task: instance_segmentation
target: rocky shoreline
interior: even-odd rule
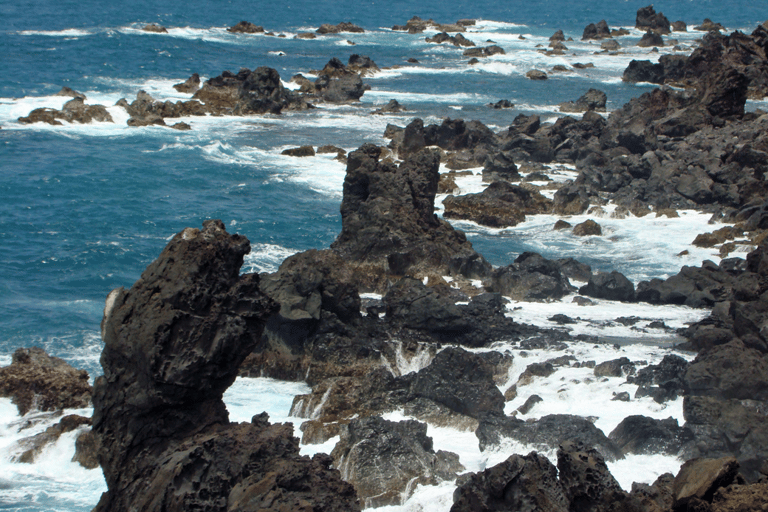
[[[107,298],[102,325],[104,375],[91,390],[84,375],[35,349],[17,351],[12,365],[0,370],[0,394],[12,397],[22,415],[31,409],[56,411],[93,402],[93,419],[65,416],[50,435],[28,440],[23,463],[59,432],[80,428],[78,460],[98,460],[109,486],[95,510],[351,510],[403,503],[415,486],[457,480],[452,510],[761,510],[768,499],[768,357],[768,246],[765,217],[766,113],[745,113],[746,98],[764,94],[767,30],[761,25],[751,35],[710,33],[691,57],[660,61],[661,70],[633,62],[624,79],[649,79],[639,71],[657,73],[659,82],[686,86],[684,91],[662,85],[604,117],[605,97],[594,90],[563,108],[584,114],[547,123],[535,116],[518,116],[509,128],[498,133],[479,122],[450,119],[426,126],[422,119],[387,128],[388,148],[366,143],[347,155],[339,235],[329,248],[291,255],[274,274],[240,274],[250,243],[214,220],[178,233],[130,289],[116,289]],[[617,205],[613,215],[677,215],[676,210],[696,209],[733,225],[698,241],[720,246],[723,257],[735,249],[735,240],[752,248],[747,256],[687,267],[668,279],[633,283],[618,272],[597,273],[573,259],[550,260],[529,251],[507,266],[493,268],[459,230],[435,213],[438,190],[450,189],[438,173],[441,161],[454,171],[479,167],[488,186],[482,193],[445,198],[443,218],[470,220],[490,227],[513,226],[530,215],[598,213],[607,204]],[[524,349],[555,350],[571,342],[600,340],[516,322],[507,315],[507,301],[554,301],[578,291],[580,298],[683,305],[710,310],[709,316],[680,333],[697,356],[690,361],[671,355],[654,365],[619,357],[602,363],[559,358],[529,365],[516,382],[506,382],[514,355],[493,349],[500,340]],[[178,86],[195,98],[187,102],[159,103],[141,91],[133,103],[123,102],[132,126],[165,124],[164,119],[192,115],[259,114],[311,108],[309,101],[345,102],[359,99],[365,89],[361,76],[378,68],[370,59],[354,55],[347,65],[333,58],[313,82],[298,76],[299,92],[285,90],[276,71],[265,67],[220,75],[200,86],[199,75]],[[595,379],[619,376],[640,387],[632,399],[650,395],[658,404],[683,397],[684,423],[630,415],[611,432],[604,432],[586,417],[556,413],[526,420],[505,412],[505,404],[534,379],[576,366],[591,369]],[[313,390],[294,399],[291,415],[303,418],[301,442],[318,443],[340,436],[332,453],[302,458],[291,424],[271,424],[263,413],[248,423],[231,423],[221,396],[238,375],[305,381]],[[497,449],[507,439],[557,453],[557,466],[539,452],[514,456],[484,471],[465,474],[458,454],[434,449],[426,424],[474,432],[481,450]],[[637,484],[626,493],[611,475],[605,462],[640,453],[674,454],[687,461],[676,476],[666,473],[651,485]],[[548,197],[519,172],[565,163],[575,166],[579,176]],[[19,122],[105,120],[103,111],[74,96],[61,111],[39,110]],[[669,21],[650,7],[638,11],[638,25],[653,34],[669,33]],[[415,19],[396,29],[418,34],[428,27],[460,33],[468,20],[449,26]],[[401,372],[396,360],[424,356],[425,364],[413,372]],[[607,22],[586,28],[584,38],[612,38]],[[396,422],[381,417],[397,410],[414,419]],[[354,32],[354,27],[340,24],[317,33]],[[598,224],[574,227],[574,233],[597,234]],[[433,42],[469,46],[456,36]],[[235,32],[260,33],[259,27],[244,25]],[[531,395],[523,407],[530,409],[542,398]]]

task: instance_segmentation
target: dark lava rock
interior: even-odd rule
[[[176,235],[130,290],[116,289],[108,296],[101,328],[105,346],[101,360],[105,375],[97,379],[94,392],[93,430],[100,442],[99,457],[108,487],[95,511],[148,510],[180,511],[195,508],[214,510],[226,506],[232,509],[268,507],[287,510],[298,501],[327,510],[353,510],[358,508],[354,489],[329,468],[331,460],[328,456],[301,457],[290,424],[271,425],[260,419],[254,423],[231,424],[221,395],[234,380],[241,362],[258,344],[266,320],[278,306],[260,291],[258,275],[239,273],[245,255],[251,250],[247,238],[227,234],[221,221],[206,221],[202,230],[189,228]]]
[[[440,32],[434,36],[426,38],[426,42],[441,44],[446,42],[458,47],[474,47],[475,43],[467,39],[460,33],[457,33],[454,37],[445,32]]]
[[[572,231],[574,235],[579,236],[602,236],[602,229],[600,225],[596,222],[590,219],[587,220],[575,226]]]
[[[656,454],[677,455],[684,444],[693,438],[693,433],[688,429],[679,427],[677,420],[670,417],[664,420],[657,420],[641,415],[627,416],[609,435],[609,438],[617,443],[623,454]]]
[[[651,396],[659,403],[669,400],[674,400],[686,390],[684,379],[689,363],[684,359],[675,355],[666,355],[658,365],[652,365],[641,369],[633,376],[628,377],[628,381],[639,386],[635,397]]]
[[[658,33],[651,30],[648,30],[642,37],[636,46],[645,47],[660,47],[664,46],[664,42],[662,36]]]
[[[11,365],[0,368],[0,396],[9,397],[16,406],[21,416],[34,409],[41,411],[55,411],[67,408],[84,408],[90,405],[92,390],[86,370],[77,370],[60,358],[50,356],[37,346],[28,349],[20,348],[13,353]]]
[[[563,275],[573,280],[587,282],[592,276],[592,272],[591,267],[572,258],[561,259],[555,260],[559,267]]]
[[[492,108],[497,109],[506,109],[513,108],[515,107],[514,103],[513,103],[507,99],[502,99],[495,103],[489,104]]]
[[[408,490],[415,491],[415,484],[434,485],[444,480],[453,480],[463,468],[455,454],[442,451],[434,452],[431,438],[426,435],[427,425],[414,420],[391,422],[376,416],[351,420],[331,454],[344,480],[352,484],[367,508],[391,505],[400,505],[408,496]]]
[[[290,148],[282,151],[281,154],[289,156],[298,157],[315,156],[315,152],[313,146],[306,145],[295,148]]]
[[[542,402],[544,400],[539,396],[534,394],[527,399],[524,404],[520,406],[517,410],[518,413],[523,414],[528,414],[533,407],[538,403]]]
[[[672,31],[679,32],[687,32],[687,25],[684,21],[680,20],[676,21],[671,24]]]
[[[538,70],[531,70],[526,73],[526,77],[532,80],[544,80],[548,79],[548,77],[546,73],[542,71]]]
[[[545,456],[533,452],[525,456],[512,455],[506,461],[480,472],[459,477],[457,488],[454,492],[451,512],[485,512],[515,510],[565,512],[569,510],[569,503],[557,478],[557,469]]]
[[[86,105],[81,97],[78,96],[65,103],[61,110],[46,108],[33,109],[28,116],[18,118],[18,122],[24,124],[29,124],[37,122],[44,122],[53,125],[62,125],[61,120],[71,123],[87,124],[93,122],[113,122],[113,119],[109,113],[103,105]]]
[[[604,455],[583,441],[569,440],[561,443],[557,454],[559,479],[565,495],[570,504],[570,510],[605,512],[618,510],[629,511],[637,511],[641,510],[635,500],[623,490],[607,468]]]
[[[199,74],[195,73],[184,82],[179,84],[176,84],[172,87],[179,92],[193,94],[199,90],[201,82]]]
[[[145,25],[141,30],[146,32],[159,33],[168,33],[167,29],[163,26],[153,23],[151,24]]]
[[[550,211],[552,204],[550,200],[538,192],[514,185],[504,181],[494,181],[483,192],[461,196],[448,196],[443,202],[445,209],[443,217],[454,219],[471,220],[480,224],[492,227],[503,227],[514,226],[525,220],[527,214],[538,214]]]
[[[372,114],[377,114],[398,113],[402,112],[407,109],[401,105],[397,100],[391,99],[386,105],[372,112]]]
[[[634,364],[626,357],[616,359],[604,362],[596,365],[593,372],[596,377],[620,377],[627,373],[634,373]]]
[[[572,415],[557,414],[545,416],[537,420],[525,421],[510,417],[498,416],[489,416],[481,420],[476,433],[481,451],[493,446],[498,446],[505,437],[534,446],[542,450],[549,450],[569,440],[577,440],[588,446],[592,446],[607,460],[612,461],[622,457],[621,451],[615,443],[606,437],[604,433],[585,418]]]
[[[239,22],[235,25],[231,27],[227,28],[227,31],[233,33],[246,33],[250,34],[257,33],[264,33],[265,31],[263,27],[244,20]]]
[[[596,24],[592,23],[587,26],[583,31],[582,40],[610,38],[611,34],[610,28],[605,20],[602,20]]]
[[[429,271],[441,275],[458,274],[473,278],[483,278],[490,270],[490,265],[474,251],[463,233],[455,230],[445,221],[438,218],[434,212],[434,200],[439,179],[439,154],[426,149],[415,153],[398,166],[390,162],[378,160],[381,149],[370,144],[348,154],[347,170],[341,207],[342,231],[330,247],[348,261],[355,261],[358,268],[368,274],[360,276],[364,286],[372,289],[384,284],[385,274],[403,275],[407,273],[418,277],[418,273]]]
[[[635,292],[634,285],[622,274],[616,271],[608,273],[601,273],[593,275],[587,284],[579,289],[579,294],[591,297],[604,299],[630,302],[635,300]]]
[[[561,112],[575,112],[598,111],[605,111],[607,98],[605,93],[596,89],[592,88],[574,102],[572,101],[560,104],[559,107]]]
[[[341,22],[336,25],[327,24],[323,24],[315,31],[319,34],[335,34],[343,32],[358,33],[365,33],[364,29],[350,22]]]
[[[487,47],[469,48],[463,51],[463,55],[469,57],[478,58],[485,57],[489,57],[493,55],[500,54],[504,55],[505,51],[500,47],[496,45],[492,45]]]
[[[79,98],[83,100],[87,99],[86,95],[83,94],[68,87],[64,86],[60,91],[55,94],[55,96],[61,96],[75,98]]]
[[[56,442],[62,434],[78,429],[82,425],[91,425],[91,419],[77,415],[68,415],[63,417],[60,421],[39,434],[19,440],[13,448],[21,450],[21,454],[12,458],[12,462],[28,463],[32,463],[36,461],[38,456],[49,445]]]
[[[705,18],[701,24],[694,27],[694,30],[705,31],[705,32],[718,31],[725,30],[725,27],[719,23],[714,23],[710,18]]]
[[[485,288],[516,300],[539,300],[560,299],[574,290],[567,278],[561,273],[559,265],[555,262],[549,260],[536,253],[526,252],[517,257],[513,264],[495,269],[488,280],[484,282]]]
[[[720,398],[746,399],[768,401],[768,362],[758,350],[746,347],[737,339],[726,344],[717,346],[701,351],[688,368],[685,374],[685,382],[690,394],[708,396]]]
[[[661,13],[656,13],[652,4],[638,9],[636,17],[636,28],[642,30],[651,30],[660,34],[666,34],[670,33],[670,21]]]

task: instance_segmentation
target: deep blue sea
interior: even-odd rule
[[[610,111],[651,86],[622,83],[620,74],[632,58],[658,59],[658,55],[632,45],[643,35],[637,30],[620,40],[624,52],[614,56],[598,54],[600,44],[579,41],[585,25],[605,19],[612,28],[634,26],[636,10],[649,2],[617,0],[484,1],[428,0],[417,2],[371,0],[259,2],[37,0],[0,3],[0,306],[0,365],[8,364],[15,348],[37,345],[98,376],[101,343],[98,332],[105,297],[114,287],[129,287],[175,233],[210,218],[221,218],[229,229],[248,236],[254,248],[244,271],[272,271],[292,252],[329,246],[339,231],[344,166],[325,154],[303,160],[279,155],[287,146],[332,144],[351,150],[366,142],[386,144],[382,136],[387,122],[403,126],[416,116],[437,124],[445,117],[480,120],[500,131],[520,113],[536,113],[549,120],[558,116],[557,103],[577,98],[592,86],[607,92]],[[272,116],[190,118],[191,132],[180,132],[163,127],[129,128],[123,110],[112,105],[124,96],[130,103],[141,89],[160,100],[189,99],[171,88],[196,71],[204,79],[244,67],[273,66],[287,83],[294,74],[321,68],[333,56],[345,62],[352,53],[370,56],[383,71],[364,80],[372,86],[357,106],[320,105],[317,110]],[[578,242],[551,236],[548,221],[511,230],[489,230],[462,223],[476,247],[495,265],[509,264],[523,250],[535,250],[549,257],[575,256],[602,270],[618,268],[636,280],[672,274],[683,264],[698,264],[703,256],[695,252],[687,262],[675,257],[701,219],[693,216],[687,224],[669,225],[667,235],[652,234],[640,245],[635,241],[651,228],[635,223],[609,241]],[[659,0],[653,5],[672,21],[683,19],[691,28],[707,17],[731,29],[750,31],[768,17],[768,5],[752,0]],[[458,48],[425,43],[428,33],[415,35],[389,30],[415,15],[448,24],[465,17],[480,20],[464,35],[481,46],[493,41],[507,52],[470,67]],[[64,85],[87,95],[87,102],[108,105],[116,123],[56,126],[19,124],[16,119],[41,106],[60,108],[67,99],[54,96]],[[0,509],[61,510],[72,506],[39,498],[5,497],[0,485]],[[295,39],[297,33],[348,20],[364,28],[366,33],[323,36],[313,40]],[[557,74],[542,83],[526,79],[526,71],[592,61],[595,69]],[[552,58],[538,51],[558,28],[574,39],[566,55]],[[225,29],[243,19],[286,37],[228,34]],[[370,112],[394,97],[409,110],[394,116],[372,116]],[[680,49],[663,48],[662,52],[690,52],[702,32],[675,33]],[[168,27],[168,34],[148,34],[139,29],[150,22]],[[488,103],[509,98],[517,108],[494,111]],[[411,56],[419,60],[418,67],[406,63]]]

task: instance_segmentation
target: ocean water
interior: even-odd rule
[[[351,150],[366,142],[386,144],[382,136],[387,123],[405,125],[416,116],[434,124],[445,118],[479,119],[495,129],[504,129],[518,113],[535,113],[548,120],[559,116],[558,103],[575,99],[592,86],[607,92],[610,110],[649,89],[650,85],[621,83],[621,73],[632,58],[657,59],[661,53],[689,53],[702,32],[674,33],[679,49],[664,47],[658,53],[632,46],[643,35],[633,28],[636,12],[647,1],[493,1],[471,4],[458,1],[293,1],[282,3],[141,1],[133,2],[40,0],[0,3],[0,262],[0,365],[8,364],[15,348],[37,345],[97,377],[101,344],[98,331],[105,297],[114,287],[130,286],[176,232],[210,218],[222,218],[230,231],[246,235],[254,245],[243,271],[273,271],[290,253],[328,246],[340,230],[339,210],[345,166],[326,154],[304,159],[281,156],[282,149],[303,144],[331,144]],[[193,131],[179,132],[161,127],[129,128],[125,111],[112,105],[123,96],[131,102],[141,89],[160,100],[189,99],[171,87],[195,72],[206,78],[243,67],[274,66],[286,83],[295,74],[321,68],[332,56],[346,61],[352,52],[370,56],[383,70],[366,80],[371,86],[359,105],[320,105],[317,110],[273,116],[188,118]],[[610,234],[581,240],[550,229],[555,217],[535,217],[512,229],[494,230],[467,223],[456,224],[494,265],[506,265],[522,252],[531,249],[549,257],[577,257],[599,270],[619,269],[634,281],[675,274],[682,265],[718,259],[716,252],[689,246],[697,233],[713,230],[705,215],[684,211],[680,218],[597,219]],[[12,510],[90,510],[104,488],[100,470],[86,471],[71,463],[72,436],[65,437],[34,464],[10,463],[17,439],[45,428],[54,419],[38,417],[32,430],[18,431],[21,420],[8,402],[0,402],[0,508]],[[680,327],[705,313],[685,308],[639,308],[603,302],[567,313],[581,318],[573,332],[634,341],[639,360],[659,358],[674,335],[615,324],[611,319],[632,314]],[[750,31],[768,16],[762,4],[749,1],[679,0],[654,2],[656,10],[694,26],[707,16],[733,30]],[[479,19],[465,36],[482,46],[493,41],[507,51],[470,67],[458,48],[425,43],[425,36],[390,31],[414,15],[446,23],[462,18]],[[281,421],[286,420],[292,395],[306,391],[297,383],[239,381],[226,397],[234,418],[245,420],[264,409]],[[67,99],[54,96],[64,85],[86,94],[88,103],[107,105],[116,122],[87,125],[21,125],[16,120],[38,107],[60,108]],[[579,41],[585,24],[601,20],[630,30],[618,55],[599,54],[599,44]],[[551,312],[577,307],[565,302],[558,304],[515,304],[510,312],[517,319],[546,326]],[[431,510],[446,510],[452,487],[446,485],[418,490],[403,509],[430,502]],[[363,27],[367,32],[294,40],[294,34],[347,20]],[[595,68],[551,75],[544,83],[525,79],[526,71],[591,61]],[[558,28],[573,39],[565,56],[548,57],[539,51]],[[286,37],[229,34],[225,28],[246,19]],[[644,469],[679,464],[631,458],[615,471],[645,478]],[[463,433],[430,430],[439,448],[463,445]],[[374,116],[369,113],[394,97],[409,110],[398,115]],[[465,454],[467,468],[480,469],[496,460],[474,452]],[[465,193],[482,189],[477,175],[458,182]],[[167,26],[168,34],[149,34],[139,29],[149,22]],[[508,98],[517,108],[494,111],[486,105]],[[637,413],[652,415],[652,404],[634,403]],[[574,176],[572,168],[553,169],[560,180]],[[308,453],[329,447],[305,447]],[[616,408],[611,419],[625,413]],[[405,62],[414,56],[419,66]]]

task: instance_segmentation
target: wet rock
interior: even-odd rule
[[[290,148],[282,151],[281,154],[287,156],[300,157],[315,156],[315,152],[313,146],[307,145],[295,148]]]
[[[557,468],[543,455],[533,452],[525,456],[512,455],[506,461],[477,473],[467,475],[460,478],[453,497],[454,502],[450,512],[465,512],[519,510],[565,512],[569,510],[569,503],[557,478]]]
[[[11,365],[0,368],[0,396],[10,397],[22,416],[33,410],[46,411],[55,411],[67,408],[82,408],[90,405],[92,389],[89,383],[88,373],[84,370],[77,370],[60,358],[50,356],[37,346],[31,348],[19,348],[13,353]]]
[[[350,482],[364,501],[366,508],[390,505],[399,505],[408,498],[408,491],[415,491],[415,484],[434,485],[441,481],[454,479],[457,473],[464,469],[455,454],[442,451],[435,452],[432,445],[432,439],[426,435],[428,425],[413,420],[394,422],[377,417],[368,417],[351,421],[331,454],[344,480]]]
[[[663,37],[659,34],[650,30],[648,30],[637,43],[637,46],[642,47],[661,47],[665,46],[664,42]]]
[[[548,318],[549,321],[554,322],[560,325],[575,324],[576,320],[566,315],[562,314],[557,314]]]
[[[493,55],[499,54],[504,55],[505,51],[497,45],[492,45],[487,47],[483,47],[469,48],[463,51],[463,55],[469,57],[478,58],[489,57]]]
[[[448,43],[458,47],[474,47],[475,43],[467,39],[460,33],[457,33],[454,37],[445,32],[440,32],[434,36],[426,38],[426,42],[434,43],[439,44],[444,43]]]
[[[624,492],[607,468],[604,456],[588,444],[581,441],[568,440],[562,443],[557,453],[557,463],[559,479],[567,499],[571,504],[570,510],[588,510],[597,512],[614,510],[635,511],[641,510],[634,498]]]
[[[630,302],[635,300],[635,292],[634,285],[622,274],[616,271],[608,273],[601,273],[593,275],[587,284],[579,289],[579,294],[597,298]]]
[[[602,236],[602,229],[600,225],[596,222],[590,219],[574,226],[572,231],[574,235],[579,236]]]
[[[567,229],[572,227],[572,225],[566,221],[565,221],[561,219],[557,221],[553,227],[553,230],[560,230]]]
[[[61,96],[75,98],[79,98],[86,101],[87,97],[85,95],[68,87],[64,86],[60,91],[55,94],[55,96]]]
[[[687,32],[687,25],[684,21],[680,20],[676,21],[671,24],[672,31],[679,32]]]
[[[548,79],[548,77],[546,73],[542,71],[538,70],[531,70],[526,73],[526,77],[532,80],[544,80]]]
[[[615,401],[629,402],[630,400],[630,396],[628,392],[624,391],[625,392],[614,393],[614,397],[610,400]]]
[[[188,131],[192,129],[190,125],[188,123],[180,122],[174,124],[169,127],[180,131]]]
[[[489,104],[492,108],[497,109],[506,109],[513,108],[516,106],[512,102],[506,99],[502,99],[495,103]]]
[[[537,420],[525,421],[510,417],[494,416],[489,416],[481,420],[476,432],[481,450],[494,446],[498,446],[505,437],[530,445],[542,450],[549,450],[569,440],[577,440],[588,446],[592,446],[607,460],[612,461],[622,457],[621,452],[614,442],[607,438],[604,433],[585,418],[579,416],[558,414],[545,416]]]
[[[78,415],[66,415],[59,422],[49,427],[44,431],[36,435],[19,440],[13,449],[22,451],[19,455],[12,458],[12,462],[27,463],[32,463],[36,462],[38,456],[45,448],[54,443],[60,438],[62,434],[78,429],[82,425],[91,425],[91,419]]]
[[[724,26],[719,23],[714,22],[708,18],[705,18],[701,24],[694,27],[694,30],[704,31],[706,32],[726,30]]]
[[[554,262],[546,259],[536,253],[527,252],[520,255],[513,264],[495,269],[491,275],[490,279],[484,282],[485,288],[516,300],[539,300],[558,299],[574,291],[568,280],[561,272],[560,267]]]
[[[637,371],[636,375],[628,377],[628,381],[639,386],[636,397],[651,396],[659,403],[669,400],[674,400],[686,390],[684,379],[689,363],[684,359],[675,355],[666,355],[658,365],[651,365]]]
[[[185,82],[173,85],[173,88],[179,92],[193,94],[199,90],[201,82],[199,75],[200,74],[194,73]]]
[[[395,113],[399,113],[406,110],[397,100],[391,99],[386,105],[372,112],[372,114],[380,114]]]
[[[61,121],[72,123],[88,124],[94,122],[113,122],[113,119],[109,113],[103,105],[86,105],[81,97],[78,96],[64,104],[61,110],[46,108],[33,109],[28,116],[18,118],[18,122],[24,124],[29,124],[39,122],[44,122],[53,125],[62,125]]]
[[[607,437],[617,443],[623,454],[655,454],[662,453],[668,455],[677,455],[684,444],[694,438],[692,433],[689,429],[679,427],[677,420],[670,417],[664,420],[656,420],[642,415],[633,415],[625,418]]]
[[[620,377],[627,373],[634,373],[634,364],[626,357],[616,359],[604,362],[596,365],[593,372],[596,377]]]
[[[662,34],[666,34],[670,33],[670,21],[661,13],[656,13],[652,4],[638,9],[636,17],[636,28],[642,30],[650,30]]]
[[[476,194],[469,194],[462,196],[449,196],[443,202],[445,209],[444,218],[471,220],[480,224],[492,227],[502,227],[513,226],[525,220],[527,214],[537,214],[547,212],[551,209],[551,201],[540,193],[511,184],[505,181],[494,181],[483,192]]]
[[[592,276],[592,272],[591,267],[572,258],[557,259],[555,261],[560,268],[561,273],[570,279],[578,281],[587,282]]]
[[[299,500],[330,510],[346,510],[358,508],[353,488],[339,479],[338,472],[329,468],[330,458],[318,455],[311,459],[299,455],[291,424],[270,425],[258,417],[255,423],[231,424],[221,394],[235,379],[240,363],[258,344],[266,320],[278,307],[260,291],[258,275],[238,273],[251,244],[243,236],[227,234],[221,221],[206,221],[202,230],[189,228],[176,235],[130,290],[116,289],[107,297],[101,334],[105,344],[101,360],[105,375],[95,382],[93,430],[100,442],[99,457],[108,487],[95,510],[188,510],[192,508],[215,508],[226,502],[231,509],[259,507],[268,502],[273,509],[288,508]]]
[[[231,27],[227,28],[227,31],[233,33],[245,33],[250,34],[259,33],[263,33],[265,32],[264,28],[248,21],[243,20],[239,22],[235,25]]]
[[[585,27],[581,40],[597,40],[612,37],[610,29],[606,21],[602,20],[596,24],[592,23]]]
[[[327,24],[323,24],[315,31],[319,34],[335,34],[344,32],[355,33],[365,33],[364,29],[350,22],[341,22],[336,25]]]
[[[549,377],[556,371],[552,363],[547,362],[542,363],[535,363],[529,364],[520,376],[516,385],[517,387],[530,385],[536,377]]]
[[[603,92],[592,88],[574,102],[572,101],[560,104],[559,107],[561,112],[575,112],[598,111],[605,111],[606,107],[607,95]]]
[[[615,51],[619,50],[620,47],[619,42],[613,39],[609,39],[607,40],[602,41],[600,46],[602,50],[609,51]]]
[[[514,158],[511,152],[502,152],[489,153],[485,160],[482,173],[484,182],[507,181],[516,181],[520,179],[520,175],[518,172],[518,168],[514,161]]]
[[[89,429],[79,434],[75,441],[75,454],[71,462],[76,462],[86,469],[94,469],[99,467],[98,455],[99,447],[98,437]]]
[[[151,24],[145,25],[141,30],[146,32],[159,33],[168,33],[167,29],[163,26],[153,23]]]

